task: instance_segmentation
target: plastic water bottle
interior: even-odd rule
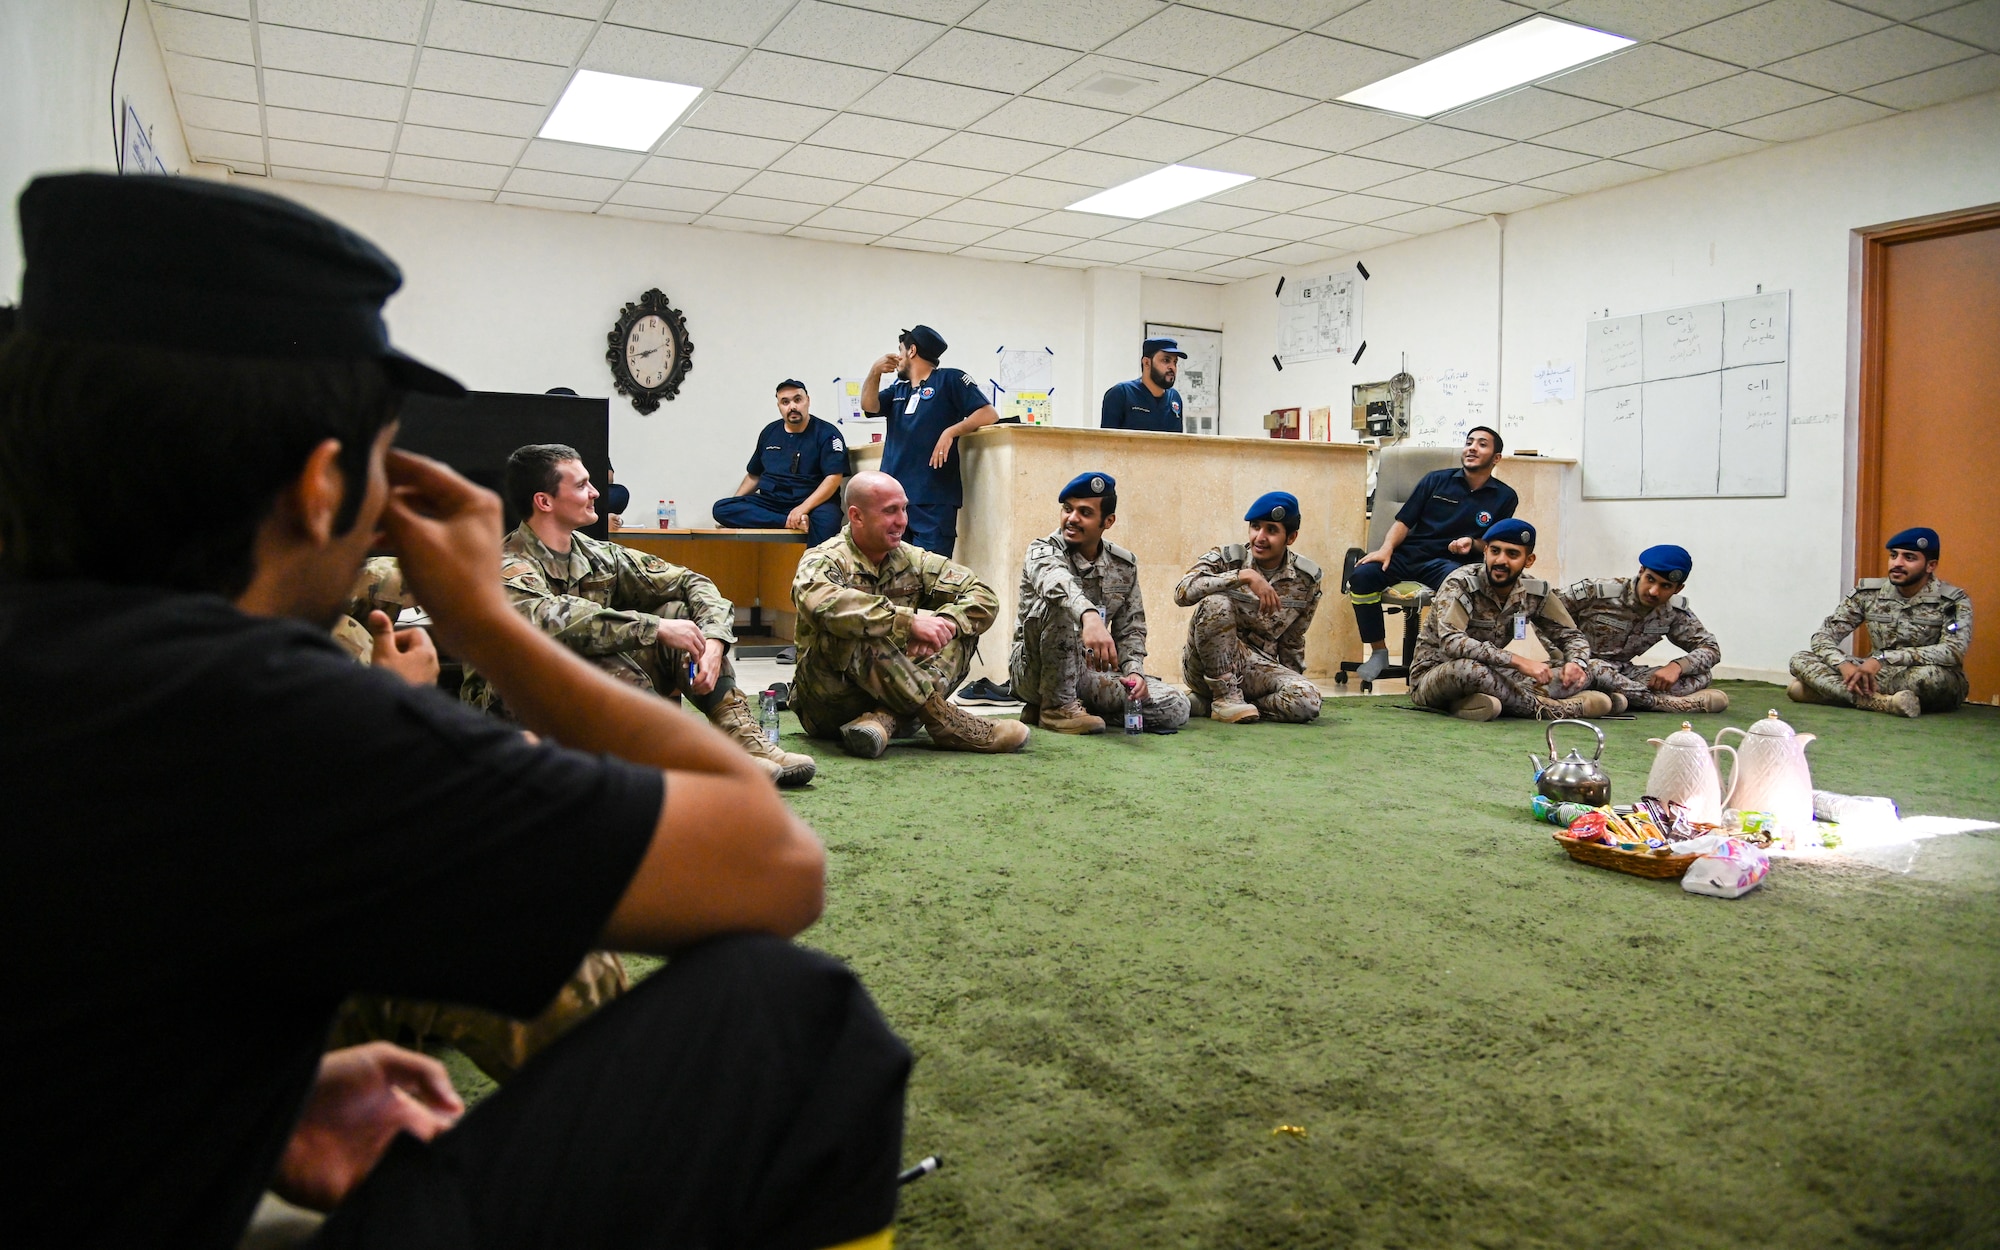
[[[1124,717],[1124,732],[1128,735],[1137,735],[1144,732],[1144,721],[1140,694],[1128,686],[1126,690]]]
[[[768,689],[761,693],[760,706],[760,727],[767,741],[774,746],[779,742],[781,729],[777,705],[777,696],[775,690]]]
[[[671,514],[666,500],[662,499],[658,502],[657,515],[657,528],[664,530],[670,528],[670,520]]]
[[[665,506],[665,522],[662,528],[674,528],[678,526],[677,510],[675,500],[669,499]]]

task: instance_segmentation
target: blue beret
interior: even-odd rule
[[[1142,346],[1142,356],[1149,357],[1158,353],[1164,351],[1178,358],[1186,359],[1187,353],[1178,348],[1177,340],[1173,338],[1151,338],[1145,340]]]
[[[1925,527],[1913,527],[1904,530],[1889,538],[1885,545],[1887,549],[1902,549],[1915,551],[1929,558],[1936,558],[1940,553],[1940,542],[1937,533],[1932,529]]]
[[[1483,537],[1486,542],[1503,541],[1518,544],[1531,550],[1535,547],[1536,533],[1534,527],[1525,521],[1517,518],[1506,518],[1496,522],[1488,528]]]
[[[1065,485],[1058,496],[1058,503],[1073,498],[1100,498],[1116,492],[1116,481],[1111,475],[1098,471],[1090,471],[1078,475]]]
[[[1297,524],[1300,514],[1298,500],[1290,492],[1272,491],[1259,496],[1246,513],[1244,520],[1251,522],[1270,520],[1281,522],[1291,529]]]
[[[902,331],[899,340],[916,348],[920,357],[934,363],[939,360],[947,348],[947,343],[935,330],[925,325],[920,324]]]
[[[1692,563],[1690,554],[1678,545],[1662,544],[1650,547],[1641,552],[1639,558],[1640,566],[1676,583],[1684,582],[1691,571]]]

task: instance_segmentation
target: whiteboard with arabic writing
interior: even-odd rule
[[[1788,399],[1789,292],[1779,292],[1590,322],[1586,326],[1583,432],[1583,497],[1590,498],[1782,497],[1786,490]]]

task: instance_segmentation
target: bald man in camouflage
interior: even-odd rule
[[[1832,704],[1908,717],[1952,711],[1964,703],[1969,687],[1963,664],[1972,639],[1973,609],[1967,592],[1936,577],[1941,542],[1935,530],[1916,526],[1888,539],[1890,562],[1886,578],[1864,578],[1815,632],[1810,648],[1792,657],[1789,696],[1794,701]],[[1848,637],[1865,624],[1872,652],[1864,657],[1849,654],[1844,647]]]

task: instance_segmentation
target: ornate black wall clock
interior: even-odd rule
[[[692,344],[683,315],[671,306],[662,290],[649,288],[637,302],[625,304],[608,337],[609,346],[606,355],[617,389],[629,397],[637,413],[652,414],[663,400],[673,400],[692,363]]]

